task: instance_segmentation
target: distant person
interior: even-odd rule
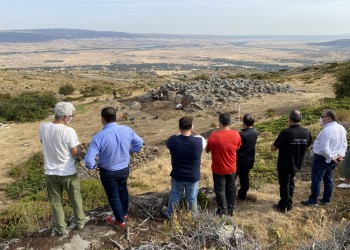
[[[83,229],[86,218],[83,209],[80,188],[80,184],[76,174],[75,157],[80,157],[80,143],[74,129],[65,125],[72,121],[75,109],[71,103],[67,102],[60,102],[56,104],[54,111],[55,115],[54,121],[50,122],[45,122],[40,125],[39,134],[43,149],[45,174],[47,185],[48,197],[53,210],[54,230],[60,236],[68,234],[63,207],[63,190],[66,190],[73,209],[75,224],[78,229]]]
[[[181,110],[183,110],[185,106],[185,101],[184,100],[180,100],[182,101],[176,105],[176,109]]]
[[[280,212],[284,213],[292,209],[293,205],[293,198],[295,186],[294,178],[296,173],[300,170],[305,157],[305,153],[311,145],[312,139],[311,135],[308,129],[304,128],[300,124],[302,117],[299,110],[293,110],[289,113],[289,117],[288,121],[289,127],[281,131],[271,147],[271,151],[278,151],[278,159],[277,163],[278,177],[280,188],[280,200],[277,204],[273,204],[273,208]]]
[[[115,216],[106,216],[106,223],[120,227],[125,227],[128,216],[128,197],[127,180],[130,170],[129,171],[130,153],[139,152],[143,144],[143,140],[130,128],[116,123],[116,110],[112,107],[107,107],[102,109],[101,114],[101,121],[104,126],[103,129],[94,136],[90,144],[85,158],[86,168],[90,169],[94,169],[97,167],[95,159],[97,155],[99,159],[98,166],[100,169],[100,178],[104,188],[114,215]]]
[[[226,214],[233,215],[235,203],[236,189],[235,183],[236,167],[236,152],[241,145],[241,138],[238,132],[230,129],[231,118],[228,113],[223,113],[219,115],[219,130],[210,134],[208,140],[206,151],[207,153],[211,152],[212,160],[212,168],[214,185],[214,189],[216,196],[216,200],[218,207],[217,214],[222,215]]]
[[[240,135],[242,143],[241,147],[237,151],[237,176],[239,176],[240,182],[240,188],[238,191],[238,198],[242,200],[246,199],[246,195],[249,188],[249,171],[253,168],[255,159],[255,148],[258,136],[258,132],[253,127],[255,121],[253,116],[250,114],[245,114],[243,117],[243,128],[240,132]]]
[[[172,170],[170,175],[171,177],[171,190],[167,210],[162,212],[167,218],[171,218],[174,211],[177,207],[182,198],[184,192],[185,194],[185,198],[188,204],[189,208],[193,213],[197,213],[197,198],[200,176],[201,154],[206,145],[205,139],[201,136],[196,134],[193,129],[193,119],[189,117],[182,117],[179,121],[179,134],[171,136],[167,141],[167,146],[171,155]]]
[[[344,127],[336,122],[337,119],[335,111],[330,109],[324,109],[320,117],[320,122],[323,126],[323,128],[317,136],[313,146],[314,157],[312,165],[311,180],[311,193],[308,200],[302,201],[302,204],[308,206],[314,206],[318,204],[318,198],[320,194],[322,180],[324,184],[324,189],[323,198],[319,200],[322,205],[328,205],[332,196],[333,186],[333,170],[335,169],[336,165],[343,161],[347,147],[347,134]]]

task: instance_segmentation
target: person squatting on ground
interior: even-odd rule
[[[217,214],[221,215],[225,214],[232,215],[234,210],[236,191],[235,181],[236,167],[236,152],[241,145],[241,139],[238,131],[230,129],[231,118],[228,113],[223,113],[219,115],[219,130],[210,134],[207,145],[206,150],[207,153],[211,152],[212,160],[212,167],[214,186],[214,191],[216,195],[216,200],[218,207]]]
[[[130,153],[139,152],[143,144],[143,140],[130,128],[116,123],[116,110],[112,107],[107,107],[101,110],[101,121],[104,126],[103,129],[94,136],[89,146],[85,159],[86,169],[93,169],[97,168],[95,159],[97,155],[99,159],[98,166],[100,169],[100,176],[101,182],[104,188],[114,215],[115,216],[107,216],[105,221],[109,224],[121,227],[125,227],[128,216],[128,198],[127,179],[129,175],[129,171]]]
[[[289,127],[281,131],[271,147],[271,151],[278,151],[278,156],[277,165],[280,196],[280,200],[277,204],[273,204],[273,208],[280,212],[284,213],[292,209],[293,205],[293,197],[295,186],[294,178],[296,173],[300,170],[304,160],[306,152],[310,146],[312,141],[311,135],[308,129],[304,128],[300,124],[302,117],[300,111],[296,110],[292,110],[289,114],[289,117],[288,121]]]
[[[347,147],[347,134],[344,127],[336,122],[337,119],[335,111],[330,109],[327,109],[322,111],[320,118],[320,122],[323,128],[317,136],[313,146],[314,157],[312,165],[311,180],[311,194],[307,200],[300,202],[304,205],[309,206],[318,205],[318,198],[320,194],[321,185],[322,179],[324,184],[324,189],[323,198],[319,200],[321,204],[326,205],[330,203],[333,189],[333,171],[338,163],[342,162],[343,158],[345,155]]]
[[[79,181],[76,176],[75,157],[80,156],[80,143],[74,129],[65,125],[71,122],[75,108],[70,102],[58,102],[54,109],[55,118],[53,122],[45,122],[40,125],[39,132],[40,141],[42,142],[44,159],[44,166],[49,200],[53,210],[54,226],[55,231],[60,235],[64,235],[68,234],[63,207],[63,191],[66,190],[73,209],[75,224],[78,229],[83,229],[86,218],[83,209]]]
[[[200,175],[201,155],[203,150],[206,146],[206,140],[201,136],[196,134],[193,129],[193,119],[189,117],[182,117],[179,121],[179,133],[170,137],[167,141],[167,147],[170,151],[171,157],[172,170],[170,175],[171,177],[171,190],[167,209],[162,211],[165,217],[171,218],[174,211],[177,207],[182,198],[184,191],[185,193],[185,198],[191,211],[195,214],[197,213],[197,198]]]
[[[249,188],[249,171],[253,168],[255,159],[255,148],[258,136],[258,133],[254,127],[253,129],[254,121],[255,123],[253,116],[249,114],[245,114],[243,117],[243,129],[239,132],[241,139],[242,143],[241,147],[237,151],[237,170],[236,177],[239,176],[240,182],[240,188],[238,191],[238,198],[243,200],[246,199],[246,195]]]

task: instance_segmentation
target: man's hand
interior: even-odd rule
[[[342,156],[336,155],[338,156],[334,156],[332,159],[332,161],[333,161],[337,164],[341,163],[344,159]]]

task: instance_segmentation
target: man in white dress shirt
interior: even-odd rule
[[[318,198],[320,194],[321,183],[324,182],[324,189],[323,198],[319,200],[321,204],[326,205],[330,203],[333,187],[333,171],[337,164],[343,160],[347,147],[347,133],[344,127],[336,122],[336,114],[334,110],[327,109],[322,111],[322,114],[320,118],[320,122],[323,126],[323,128],[317,136],[313,146],[314,157],[312,165],[311,182],[311,194],[308,200],[302,202],[303,205],[310,206],[314,206],[318,204]]]

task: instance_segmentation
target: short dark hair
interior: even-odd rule
[[[182,130],[190,130],[192,127],[193,118],[189,117],[182,117],[179,121],[179,129]]]
[[[106,107],[102,109],[101,114],[102,118],[104,118],[104,120],[108,123],[117,121],[116,120],[116,110],[112,107]]]
[[[230,114],[226,113],[221,113],[219,116],[219,121],[222,125],[226,127],[226,126],[230,125],[231,121],[231,117]]]
[[[326,109],[322,111],[322,113],[326,113],[327,116],[331,118],[332,121],[336,121],[337,119],[336,112],[334,110],[330,109]]]
[[[255,121],[254,118],[251,114],[245,114],[243,117],[243,123],[247,126],[249,127],[253,126]]]
[[[292,122],[297,123],[299,123],[301,121],[302,117],[302,116],[299,110],[291,110],[289,114],[289,118]]]

